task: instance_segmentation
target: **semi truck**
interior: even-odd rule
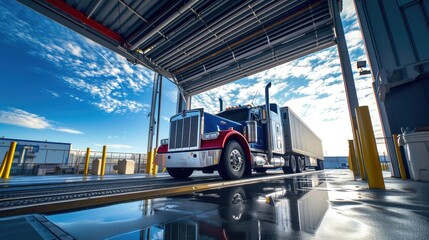
[[[224,110],[220,99],[220,112],[216,114],[210,114],[201,109],[184,110],[170,118],[169,139],[162,139],[156,155],[156,164],[167,169],[171,177],[182,179],[188,178],[196,169],[206,173],[212,173],[216,170],[222,178],[226,180],[239,179],[246,175],[251,175],[252,171],[265,172],[269,169],[282,168],[285,173],[292,173],[301,172],[308,168],[313,168],[317,170],[324,170],[322,140],[288,107],[280,107],[274,103],[270,103],[269,95],[270,81],[265,88],[265,104],[260,106],[245,105],[227,108]]]

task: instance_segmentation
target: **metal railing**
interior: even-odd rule
[[[36,152],[23,150],[17,151],[15,152],[10,175],[15,176],[24,175],[22,176],[37,175],[62,175],[66,174],[83,175],[86,155],[86,151],[76,150],[72,150],[44,149]],[[116,166],[120,160],[133,160],[135,165],[134,173],[145,173],[146,158],[146,154],[137,153],[106,152],[106,159],[105,174],[117,174]],[[91,151],[89,165],[89,175],[92,171],[92,164],[95,159],[102,159],[102,151]],[[8,148],[0,146],[0,161],[3,159],[4,155],[8,150]]]

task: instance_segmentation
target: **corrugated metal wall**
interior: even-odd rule
[[[428,45],[429,33],[429,0],[418,1],[412,0],[374,0],[368,1],[360,0],[356,0],[362,8],[361,12],[365,15],[361,20],[369,35],[364,33],[365,38],[372,41],[372,46],[368,46],[370,51],[375,51],[375,56],[370,57],[371,62],[376,61],[379,66],[380,74],[385,74],[385,83],[391,83],[409,78],[414,78],[418,74],[429,70],[429,65],[423,63],[428,63],[429,59],[429,49]],[[411,65],[420,64],[422,65],[414,69]],[[417,69],[420,67],[424,69]]]
[[[383,122],[385,126],[392,130],[389,134],[394,133],[399,133],[401,127],[408,127],[415,128],[429,125],[429,80],[429,0],[354,0],[357,10],[375,81],[375,88],[379,100],[387,115]]]
[[[365,43],[366,50],[369,58],[374,81],[374,88],[376,92],[378,105],[385,135],[388,139],[394,133],[400,133],[402,128],[408,127],[412,129],[421,127],[429,126],[429,9],[429,0],[354,0]],[[392,142],[388,140],[387,145],[394,169],[395,176],[399,175],[397,164]]]

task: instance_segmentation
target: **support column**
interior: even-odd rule
[[[183,111],[183,110],[187,110],[191,109],[191,103],[192,99],[191,96],[183,96],[179,89],[178,88],[177,105],[177,113],[179,113]]]
[[[336,41],[337,49],[340,60],[340,62],[345,88],[346,97],[348,105],[350,119],[354,142],[357,143],[358,139],[356,135],[357,128],[357,124],[356,115],[354,111],[359,105],[351,65],[349,54],[344,33],[343,25],[342,24],[337,0],[330,0],[333,15],[334,23],[334,28],[336,36]],[[355,145],[355,151],[359,147]],[[358,152],[354,155],[358,156]]]
[[[153,155],[154,157],[153,146],[154,127],[155,123],[155,112],[156,102],[157,92],[159,81],[162,77],[159,73],[155,72],[154,75],[153,89],[152,93],[151,110],[149,114],[150,119],[149,124],[148,142],[147,145],[147,155],[146,172],[147,174],[151,174],[152,172],[154,160]]]
[[[161,112],[162,94],[162,76],[159,80],[158,97],[158,107],[157,112],[156,129],[156,134],[155,143],[155,147],[157,147],[159,143],[159,137],[160,119]]]
[[[160,75],[158,83],[158,92],[157,90],[158,95],[158,99],[157,108],[158,106],[157,113],[156,127],[156,131],[155,136],[156,134],[155,141],[155,148],[153,148],[153,165],[151,174],[156,175],[158,171],[158,165],[156,165],[155,161],[155,157],[157,150],[158,145],[159,147],[159,139],[160,119],[161,112],[162,96],[162,76]]]

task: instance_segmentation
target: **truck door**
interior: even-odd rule
[[[251,147],[252,151],[263,151],[264,149],[264,138],[261,136],[264,136],[262,125],[262,117],[260,108],[254,108],[250,109],[250,119],[248,120],[253,120],[257,122],[257,134],[258,138],[256,143],[254,143],[250,144],[250,149]]]
[[[283,130],[280,119],[279,111],[275,112],[271,111],[271,118],[272,146],[272,152],[275,153],[280,154],[284,154],[283,139]]]

